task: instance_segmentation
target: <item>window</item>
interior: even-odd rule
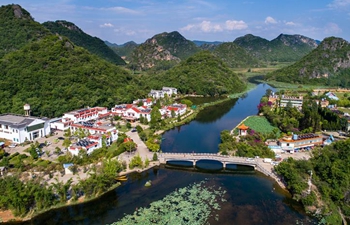
[[[5,129],[8,129],[8,125],[5,125]]]
[[[289,146],[289,143],[287,143],[287,146]]]

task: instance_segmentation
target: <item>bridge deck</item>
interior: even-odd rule
[[[177,160],[182,161],[190,161],[194,163],[195,165],[196,161],[203,160],[213,160],[218,161],[224,164],[224,165],[229,164],[233,164],[246,165],[255,167],[258,163],[254,160],[249,160],[248,162],[248,158],[244,157],[239,157],[227,156],[210,153],[162,153],[159,155],[159,159],[161,163],[165,163],[169,161],[173,161]]]

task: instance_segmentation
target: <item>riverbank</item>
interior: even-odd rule
[[[150,163],[150,166],[146,168],[141,169],[137,168],[131,170],[128,168],[124,171],[120,173],[121,175],[125,174],[129,174],[133,172],[142,172],[145,170],[147,170],[158,164],[156,163]],[[205,104],[202,109],[203,109],[207,107],[217,105],[215,104],[221,103],[227,100],[232,99],[228,97],[229,98],[224,99],[224,101],[215,102],[213,103]],[[76,203],[78,204],[87,202],[92,200],[98,198],[104,194],[104,192],[93,198],[88,199],[84,199],[80,202]],[[193,114],[195,113],[192,114],[186,118],[186,121],[191,121],[191,120],[196,118],[197,114]],[[151,155],[153,155],[153,153],[150,153],[147,148],[147,151],[149,154],[148,153],[146,157],[149,159],[151,159]],[[241,96],[248,92],[250,90],[246,90],[246,91],[240,94],[240,96]],[[69,205],[70,204],[66,204],[58,207],[65,207]],[[182,124],[176,124],[176,126],[180,126]],[[137,135],[137,132],[133,132],[133,134]],[[53,209],[51,208],[46,210],[44,211],[47,211]],[[196,112],[202,111],[200,110],[196,110]],[[130,159],[132,158],[131,155],[129,155]],[[34,216],[32,215],[31,215],[30,219]],[[140,145],[137,146],[140,147]]]

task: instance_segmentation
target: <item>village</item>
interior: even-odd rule
[[[165,160],[159,148],[151,150],[142,138],[137,128],[148,129],[152,118],[152,109],[156,108],[162,120],[171,118],[178,121],[183,117],[192,113],[192,109],[185,104],[173,101],[161,101],[171,103],[155,107],[158,100],[173,99],[178,95],[176,88],[164,87],[160,90],[151,90],[147,98],[134,100],[132,104],[119,104],[109,109],[105,107],[87,107],[64,113],[61,118],[40,118],[32,116],[29,103],[24,105],[24,115],[6,114],[0,115],[0,145],[6,153],[12,158],[23,155],[34,156],[27,150],[37,143],[35,152],[38,157],[36,164],[47,162],[60,163],[62,156],[81,157],[89,157],[101,149],[110,147],[122,137],[124,143],[133,143],[125,152],[119,152],[115,157],[118,161],[123,163],[123,169],[119,172],[120,176],[135,171],[140,172],[152,166],[158,165]],[[310,150],[317,146],[326,146],[337,140],[346,139],[350,126],[350,119],[348,113],[340,113],[336,105],[327,100],[332,99],[336,101],[337,96],[333,93],[327,93],[327,98],[315,101],[323,108],[328,108],[337,113],[348,122],[346,130],[338,131],[324,131],[320,133],[306,133],[298,134],[288,133],[276,139],[268,139],[263,143],[274,153],[274,157],[253,157],[237,158],[238,162],[242,160],[258,166],[259,171],[275,179],[281,187],[286,188],[284,183],[274,172],[274,167],[282,160],[292,157],[296,159],[307,159],[311,158]],[[49,185],[65,184],[78,185],[81,180],[89,179],[96,167],[102,167],[102,161],[100,160],[94,163],[74,165],[74,163],[66,160],[50,171],[33,168],[22,170],[21,177],[23,181],[40,178]],[[271,109],[291,107],[300,111],[304,100],[304,96],[277,95],[272,91],[268,98],[267,104]],[[248,135],[254,127],[249,124],[250,118],[262,116],[258,115],[248,117],[231,130],[231,134],[242,140]],[[0,166],[0,176],[11,175],[11,164]],[[141,159],[141,165],[135,167],[130,164],[137,156]],[[217,157],[228,157],[222,152],[218,152]],[[67,200],[73,196],[69,190]],[[195,155],[183,155],[184,159]],[[232,160],[236,160],[234,155]]]
[[[116,105],[110,109],[103,107],[88,107],[64,113],[62,117],[50,119],[48,118],[38,118],[30,115],[30,104],[24,104],[24,115],[4,114],[0,116],[0,141],[0,146],[6,149],[9,154],[18,153],[24,153],[29,155],[29,153],[24,151],[29,145],[35,141],[39,141],[41,145],[37,149],[37,154],[45,159],[53,161],[61,154],[68,152],[74,156],[78,156],[80,152],[84,152],[88,155],[103,146],[109,146],[118,139],[120,131],[115,124],[114,118],[121,118],[118,124],[122,123],[126,124],[131,122],[133,125],[126,130],[129,137],[124,141],[135,141],[130,135],[135,136],[136,126],[141,125],[145,128],[150,127],[146,124],[151,121],[151,116],[152,106],[160,99],[177,96],[177,89],[170,87],[163,87],[162,90],[151,90],[146,99],[140,99],[134,100],[132,104],[124,104]],[[340,139],[345,138],[346,132],[328,132],[324,131],[323,134],[292,134],[284,136],[279,139],[269,139],[264,143],[275,153],[277,161],[282,153],[294,153],[300,151],[309,150],[318,145],[329,145],[336,139]],[[300,110],[303,103],[303,95],[298,96],[278,95],[271,91],[268,101],[272,108],[281,107],[294,107]],[[188,110],[187,105],[179,103],[175,103],[168,105],[163,105],[158,109],[162,119],[167,118],[176,118],[185,114]],[[236,126],[232,131],[237,130],[239,136],[244,136],[248,134],[249,127],[245,125],[244,121]],[[323,107],[326,107],[338,112],[336,105],[331,105],[325,97],[324,99],[315,101]],[[346,118],[348,122],[346,131],[350,130],[350,117],[347,112],[339,116]],[[152,153],[145,147],[143,159],[152,158]],[[339,100],[337,96],[331,92],[326,92],[327,99]],[[67,169],[73,165],[70,163],[62,165],[66,169],[66,173],[71,174],[71,172]],[[315,90],[314,95],[318,94],[321,90]],[[145,143],[138,143],[138,149]],[[6,169],[3,165],[0,170],[5,171]]]

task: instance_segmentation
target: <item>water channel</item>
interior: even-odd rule
[[[304,213],[301,206],[297,203],[272,180],[261,174],[248,169],[233,168],[234,170],[217,171],[215,162],[203,162],[203,168],[215,168],[215,170],[186,169],[179,167],[163,166],[140,173],[130,174],[128,181],[121,186],[93,201],[78,205],[52,210],[43,214],[23,224],[109,224],[119,220],[126,214],[132,214],[137,208],[148,207],[150,203],[162,199],[175,190],[205,180],[209,185],[222,188],[227,191],[226,196],[227,201],[221,204],[221,209],[217,213],[220,220],[208,219],[209,224],[242,224],[246,225],[255,224],[261,225],[286,224],[315,224],[315,222]],[[196,119],[188,124],[164,133],[161,148],[164,152],[217,152],[220,139],[220,131],[227,129],[231,129],[247,116],[256,114],[258,102],[267,89],[272,87],[265,84],[261,84],[240,99],[228,101],[220,105],[210,107],[201,112]],[[152,180],[152,186],[147,188],[144,185],[147,180]]]

